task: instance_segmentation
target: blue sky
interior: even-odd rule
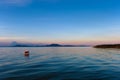
[[[89,44],[108,43],[119,43],[120,37],[119,38],[120,32],[120,1],[118,0],[0,0],[0,40],[8,42],[9,41],[29,42],[40,43],[52,43],[73,44]]]

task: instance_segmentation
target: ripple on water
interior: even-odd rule
[[[120,58],[120,54],[119,50],[114,49],[110,50],[109,49],[105,50],[103,49],[85,48],[36,48],[32,47],[34,48],[0,48],[0,80],[42,80],[120,80]],[[31,52],[29,57],[24,57],[23,52],[25,49],[32,51]]]

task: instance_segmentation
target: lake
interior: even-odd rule
[[[47,47],[0,47],[0,80],[120,80],[120,50],[118,49],[98,49],[90,47]],[[30,56],[24,56],[24,50],[29,50],[30,52]]]

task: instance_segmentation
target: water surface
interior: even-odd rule
[[[118,49],[98,49],[87,47],[88,48],[73,47],[67,48],[69,47],[47,47],[41,48],[43,47],[28,47],[30,48],[25,47],[21,48],[17,47],[1,47],[0,50],[0,80],[120,80],[120,50]],[[24,54],[24,50],[26,50],[26,49],[30,51],[30,55],[29,57],[25,57]]]

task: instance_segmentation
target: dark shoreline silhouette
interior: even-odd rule
[[[42,45],[38,45],[26,44],[14,44],[16,45],[4,46],[0,46],[1,47],[91,47],[88,45],[66,45],[56,44],[52,44]]]
[[[101,45],[97,45],[93,47],[95,48],[120,48],[120,44],[103,44]]]

